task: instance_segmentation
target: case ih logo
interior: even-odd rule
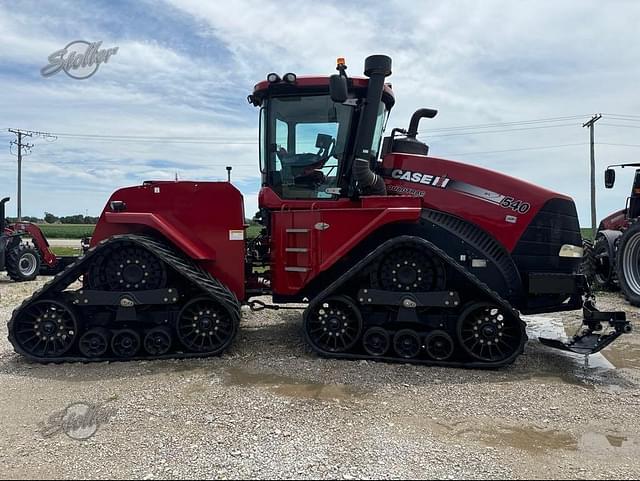
[[[401,169],[394,169],[391,173],[392,178],[435,187],[446,188],[447,184],[449,183],[450,179],[446,177],[435,176],[419,172],[405,171]]]
[[[107,49],[100,49],[102,41],[92,43],[80,40],[70,43],[62,49],[54,52],[48,57],[49,64],[41,69],[41,75],[44,77],[49,77],[58,73],[62,70],[70,77],[76,79],[86,79],[95,74],[102,63],[107,63],[110,57],[118,52],[119,47],[115,47]]]

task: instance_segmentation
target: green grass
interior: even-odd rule
[[[251,224],[246,230],[246,235],[247,239],[252,239],[258,236],[263,226],[255,224]]]
[[[51,250],[56,256],[79,256],[81,253],[81,249],[79,246],[78,248],[72,247],[59,247],[57,246],[53,247],[52,245]]]
[[[96,225],[90,224],[38,224],[45,236],[50,239],[62,238],[71,239],[80,239],[83,237],[92,235]]]

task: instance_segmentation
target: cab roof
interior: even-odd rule
[[[279,82],[271,83],[266,80],[261,81],[254,86],[253,94],[249,96],[249,101],[257,106],[261,105],[264,98],[270,95],[283,95],[301,93],[328,93],[329,89],[329,82],[330,76],[298,76],[293,84],[280,80]],[[369,80],[365,77],[349,77],[348,82],[349,90],[354,90],[357,96],[365,96]],[[382,101],[384,101],[389,110],[395,102],[395,99],[391,84],[387,83],[384,88]]]

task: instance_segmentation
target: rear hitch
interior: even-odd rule
[[[626,315],[624,311],[602,312],[596,308],[594,299],[590,297],[586,299],[583,305],[583,324],[579,331],[571,338],[566,342],[555,339],[539,338],[539,341],[546,346],[587,356],[598,352],[610,344],[621,335],[632,331],[632,327],[629,321],[626,320]]]

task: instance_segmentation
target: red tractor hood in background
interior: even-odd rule
[[[512,251],[520,238],[537,213],[547,201],[556,198],[571,200],[568,196],[551,191],[522,180],[481,167],[455,161],[409,154],[390,153],[383,158],[383,172],[389,194],[418,196],[422,198],[424,207],[442,211],[458,216],[482,227],[504,245],[507,250]]]

